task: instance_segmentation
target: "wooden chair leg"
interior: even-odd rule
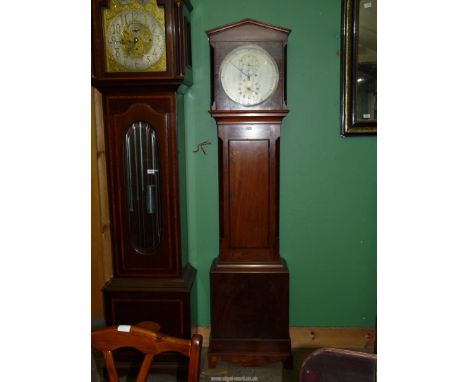
[[[155,355],[149,354],[147,354],[144,359],[139,371],[136,382],[146,382],[146,380],[150,370],[154,356]]]
[[[109,382],[119,382],[119,379],[114,360],[113,355],[111,351],[103,351],[106,367],[108,375]]]

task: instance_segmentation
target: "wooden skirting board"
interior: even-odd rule
[[[290,327],[290,333],[292,348],[314,348],[331,347],[351,349],[363,349],[373,351],[375,344],[376,332],[375,328],[338,327]],[[193,327],[191,332],[201,334],[204,338],[204,345],[209,344],[210,331],[210,327]]]

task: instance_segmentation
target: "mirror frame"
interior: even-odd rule
[[[377,120],[364,121],[362,120],[357,121],[355,116],[356,104],[356,83],[357,61],[357,48],[359,24],[359,0],[342,0],[342,23],[341,46],[341,135],[345,136],[354,135],[373,135],[377,134]]]

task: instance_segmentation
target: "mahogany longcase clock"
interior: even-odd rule
[[[163,332],[173,336],[189,338],[191,334],[191,296],[195,270],[188,262],[183,232],[185,232],[184,188],[179,189],[179,179],[184,179],[184,156],[183,92],[191,82],[191,64],[189,12],[193,8],[188,0],[92,0],[92,84],[102,92],[112,240],[113,277],[103,288],[106,325],[133,324],[143,321],[157,321]]]
[[[279,256],[279,167],[280,129],[282,121],[288,112],[286,105],[286,43],[291,30],[248,19],[207,31],[211,48],[212,105],[210,112],[216,121],[218,132],[220,206],[220,255],[212,263],[210,274],[211,290],[211,333],[208,357],[210,367],[214,367],[219,360],[239,363],[246,366],[281,361],[288,367],[292,366],[291,345],[289,331],[289,273],[286,262]]]

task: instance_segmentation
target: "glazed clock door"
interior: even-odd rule
[[[112,222],[116,237],[113,242],[115,276],[141,276],[159,274],[170,275],[178,271],[176,236],[178,219],[171,219],[179,214],[172,197],[176,191],[173,184],[175,159],[174,134],[168,127],[170,114],[163,109],[166,99],[154,96],[154,105],[146,99],[144,103],[135,103],[134,99],[109,98],[109,108],[122,108],[122,113],[114,113],[108,133],[109,151],[109,164],[111,188]]]
[[[279,78],[278,68],[274,59],[264,49],[257,45],[251,44],[247,44],[239,47],[230,52],[224,59],[221,64],[220,73],[221,84],[224,91],[231,100],[243,106],[255,106],[267,100],[276,89]]]
[[[157,250],[161,241],[162,223],[161,217],[162,213],[160,180],[159,149],[157,133],[150,123],[141,120],[132,123],[127,129],[123,150],[124,158],[124,175],[125,185],[124,190],[126,202],[127,230],[132,248],[141,254],[149,256]]]
[[[242,42],[224,41],[216,41],[212,43],[216,46],[213,53],[214,58],[212,78],[214,90],[213,95],[213,110],[279,110],[284,109],[284,68],[285,64],[283,41],[265,41],[255,42],[249,41]]]

